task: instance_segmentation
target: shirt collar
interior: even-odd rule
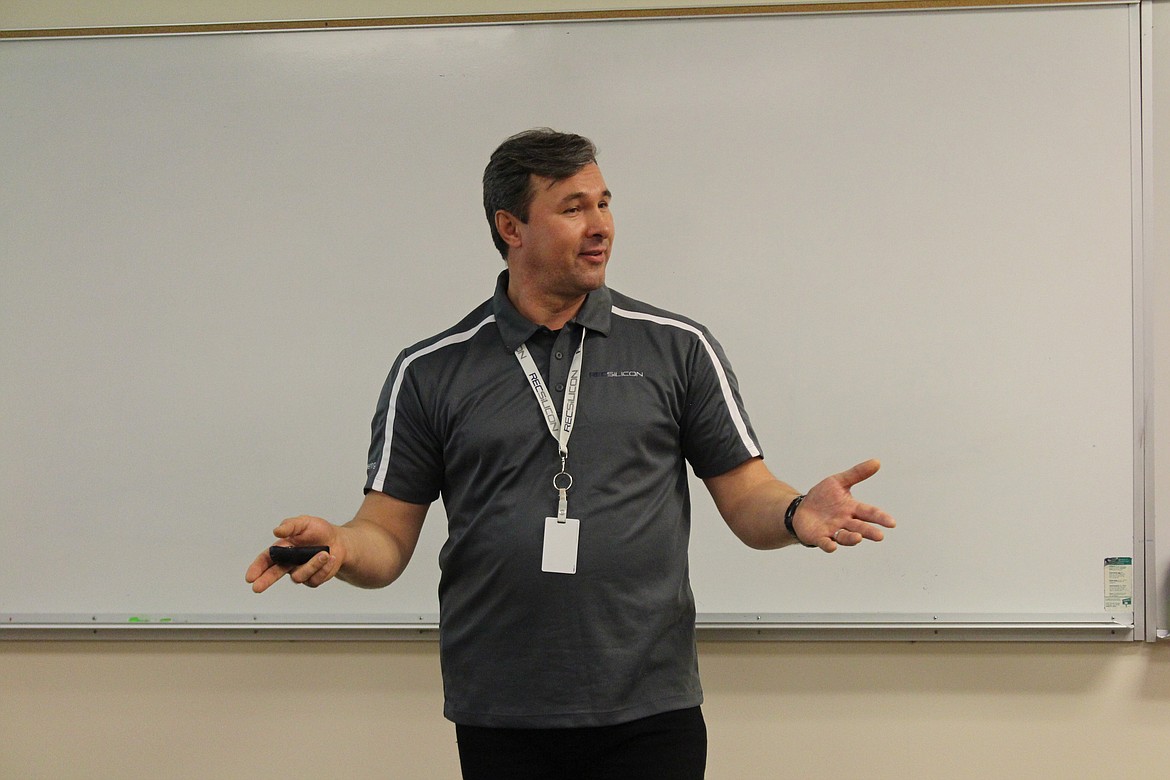
[[[507,296],[508,278],[508,271],[504,270],[499,276],[493,298],[493,309],[496,319],[496,323],[506,348],[511,352],[528,341],[541,326],[534,324],[518,312]],[[603,335],[609,334],[611,320],[612,297],[608,287],[603,286],[589,294],[581,308],[568,324],[577,324]]]

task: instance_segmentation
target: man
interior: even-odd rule
[[[245,575],[259,593],[284,575],[315,588],[334,577],[367,588],[393,583],[411,559],[429,504],[441,495],[448,515],[448,538],[440,555],[440,642],[447,717],[456,723],[464,778],[702,778],[706,749],[687,558],[689,530],[688,463],[707,486],[730,529],[749,546],[770,550],[798,541],[827,551],[881,538],[892,517],[852,499],[849,489],[879,469],[873,460],[820,482],[804,496],[772,476],[765,467],[723,350],[706,329],[690,320],[631,299],[603,285],[615,234],[610,195],[588,139],[544,129],[514,135],[496,150],[484,173],[484,203],[494,242],[507,263],[494,296],[453,327],[402,352],[390,372],[374,417],[366,498],[353,520],[341,527],[313,517],[291,518],[274,530],[283,543],[331,547],[299,568],[277,565],[263,552]]]

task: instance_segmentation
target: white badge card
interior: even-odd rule
[[[546,517],[543,550],[542,571],[549,573],[575,574],[576,571],[580,521],[572,518],[559,519],[555,517]]]

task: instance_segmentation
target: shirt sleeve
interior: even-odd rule
[[[443,474],[442,450],[420,395],[409,355],[404,352],[398,357],[383,386],[371,424],[371,435],[365,492],[378,491],[411,503],[428,504],[439,498]]]
[[[738,382],[721,345],[706,329],[702,327],[690,353],[687,389],[681,431],[683,453],[697,476],[703,478],[718,476],[752,458],[763,456],[740,395]]]

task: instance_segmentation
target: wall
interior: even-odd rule
[[[950,778],[1103,777],[1125,769],[1132,774],[1160,776],[1170,764],[1170,644],[705,643],[700,646],[711,739],[710,778],[891,778],[945,776]],[[198,642],[74,643],[0,642],[0,776],[28,778],[109,777],[242,777],[275,771],[365,777],[444,778],[457,776],[453,728],[441,718],[437,649],[432,643],[214,643]],[[134,24],[323,16],[328,17],[551,10],[556,3],[454,0],[439,2],[226,2],[183,3],[178,13],[127,0],[98,5],[60,0],[0,3],[0,28]],[[1160,162],[1170,129],[1170,2],[1153,4],[1155,169],[1152,237],[1157,301],[1170,300],[1170,179]],[[1156,418],[1156,486],[1170,489],[1170,414]],[[1156,369],[1158,387],[1170,387],[1170,354],[1162,337]],[[701,3],[583,3],[588,8],[697,5]],[[1170,334],[1169,306],[1155,314],[1157,334]]]

